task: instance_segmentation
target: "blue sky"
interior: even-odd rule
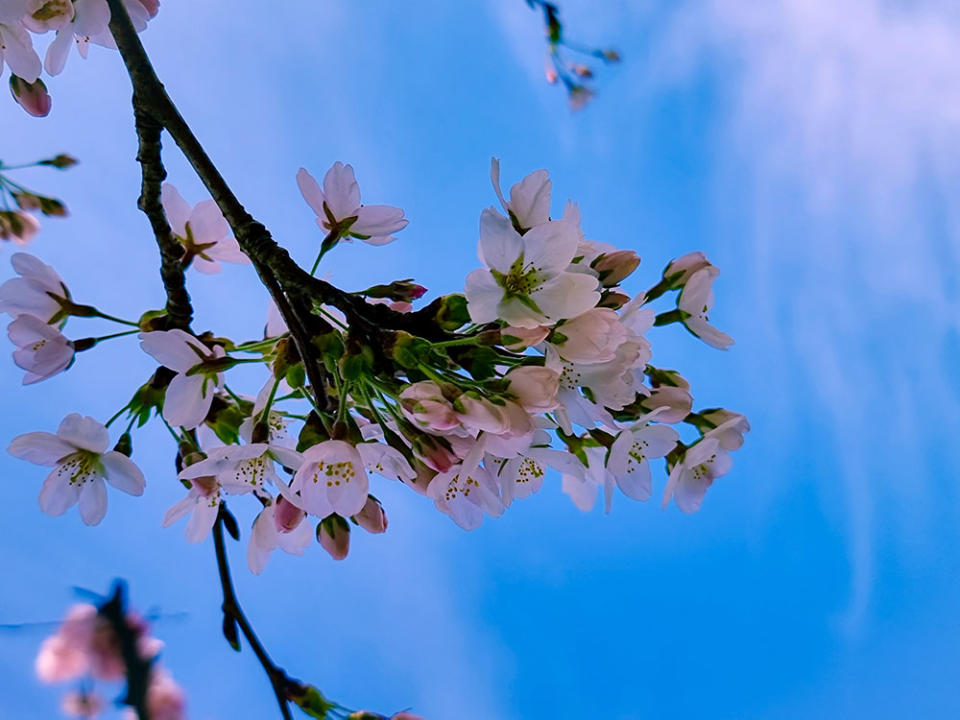
[[[175,3],[170,0],[143,37],[165,84],[241,199],[303,263],[311,261],[320,237],[293,179],[301,164],[319,175],[336,159],[355,165],[365,201],[401,205],[412,222],[392,246],[344,246],[324,261],[334,280],[349,289],[411,275],[437,293],[456,291],[474,266],[478,213],[495,200],[488,179],[490,156],[499,156],[508,182],[542,166],[553,176],[555,202],[578,201],[588,236],[638,250],[643,259],[633,290],[652,284],[666,260],[700,248],[721,268],[713,320],[738,341],[722,354],[669,327],[652,334],[656,363],[685,369],[701,406],[724,405],[748,414],[754,428],[730,475],[718,481],[695,517],[616,497],[612,514],[578,512],[551,479],[537,496],[465,534],[420,496],[383,482],[376,486],[391,518],[386,536],[355,535],[349,560],[336,564],[316,547],[303,558],[276,556],[260,578],[245,571],[241,546],[233,547],[238,591],[277,662],[346,704],[391,712],[409,706],[429,718],[844,718],[955,717],[960,708],[954,670],[960,658],[957,466],[950,448],[960,424],[958,229],[960,14],[946,2],[776,0],[759,9],[732,1],[563,3],[568,29],[586,42],[619,47],[625,63],[601,73],[597,102],[572,116],[560,91],[544,84],[540,20],[519,0],[452,3],[299,3],[287,15],[266,15],[252,2]],[[1,456],[0,623],[56,619],[74,598],[72,586],[104,590],[114,576],[129,578],[135,605],[188,615],[158,624],[166,664],[190,694],[190,718],[269,717],[275,712],[268,685],[249,652],[234,656],[220,636],[218,588],[211,544],[189,546],[180,527],[160,529],[161,513],[181,495],[162,427],[135,436],[135,457],[149,478],[144,499],[112,494],[103,524],[86,529],[75,514],[48,519],[35,504],[44,471]],[[97,48],[51,83],[54,112],[39,122],[4,103],[2,157],[10,162],[70,151],[83,163],[67,173],[28,171],[19,176],[67,200],[73,216],[48,222],[30,250],[61,271],[76,298],[125,315],[162,304],[155,247],[135,203],[139,182],[126,76],[115,54]],[[0,375],[0,436],[54,427],[68,411],[108,418],[152,369],[133,342],[83,355],[67,374],[25,389],[11,364]],[[262,327],[266,297],[248,268],[230,268],[219,277],[190,276],[200,326],[247,339]],[[54,716],[59,693],[35,682],[30,664],[43,633],[0,632],[0,719]],[[166,152],[171,179],[192,203],[205,196],[173,147]]]

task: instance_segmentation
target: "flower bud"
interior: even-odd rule
[[[594,308],[565,323],[555,332],[552,342],[561,356],[571,363],[592,364],[610,361],[616,356],[617,349],[627,339],[627,329],[616,312],[607,308]],[[561,335],[563,339],[557,339],[556,335]]]
[[[659,408],[667,408],[656,415],[657,422],[674,423],[680,422],[691,412],[693,401],[692,397],[686,389],[680,387],[662,386],[652,390],[649,396],[640,401],[641,407],[648,411],[653,411]]]
[[[20,245],[27,245],[40,229],[39,221],[30,214],[19,211],[0,211],[0,239],[11,240]]]
[[[509,371],[504,378],[508,383],[508,392],[515,396],[521,406],[529,412],[536,413],[548,412],[556,408],[558,404],[556,397],[559,389],[559,375],[555,370],[541,366],[520,366]]]
[[[79,163],[77,160],[68,154],[61,153],[50,159],[40,161],[37,165],[50,166],[59,169],[66,169]]]
[[[411,441],[412,448],[415,454],[420,457],[427,466],[438,472],[446,472],[460,459],[452,450],[449,443],[445,439],[421,433],[414,435]]]
[[[460,294],[450,294],[439,299],[439,307],[434,317],[437,324],[442,329],[446,331],[452,332],[470,322],[470,316],[467,310],[467,302],[465,296]]]
[[[413,282],[412,279],[394,281],[386,285],[376,285],[366,289],[361,294],[365,295],[369,298],[384,298],[396,301],[410,302],[420,298],[427,292],[426,288]]]
[[[10,89],[15,100],[27,113],[35,117],[43,117],[49,114],[52,104],[52,100],[42,80],[38,78],[35,82],[29,83],[15,75],[10,75]]]
[[[682,256],[670,262],[663,272],[663,279],[668,283],[669,289],[677,289],[683,287],[690,276],[702,269],[713,266],[703,252],[695,251]]]
[[[452,429],[459,425],[459,421],[450,404],[444,396],[439,385],[432,381],[421,381],[411,385],[403,390],[399,396],[399,401],[401,412],[420,428],[435,431],[444,431]]]
[[[130,458],[132,454],[132,439],[129,432],[126,432],[121,435],[113,449],[113,450],[122,454]]]
[[[619,309],[628,303],[632,299],[624,293],[611,290],[607,290],[602,295],[598,307],[608,308],[614,310]]]
[[[305,516],[305,512],[291,503],[282,496],[279,496],[276,500],[273,515],[273,520],[275,528],[279,533],[288,533],[294,530],[298,526]]]
[[[316,532],[318,541],[334,560],[342,560],[346,558],[349,552],[350,528],[347,522],[340,515],[332,514],[320,522]]]
[[[468,391],[460,396],[453,404],[453,408],[459,421],[467,427],[475,430],[489,432],[493,434],[501,434],[509,428],[509,420],[500,408],[474,391]]]
[[[509,326],[501,330],[501,340],[505,348],[514,352],[519,352],[529,347],[536,345],[545,340],[550,331],[549,327],[521,328]]]
[[[353,516],[354,521],[361,527],[371,533],[376,534],[382,533],[386,531],[388,523],[387,517],[380,502],[375,497],[368,495],[367,501],[359,513]]]
[[[604,287],[612,287],[619,284],[637,269],[640,263],[640,256],[632,250],[618,250],[613,252],[601,254],[591,263],[591,267],[597,272],[601,283]]]

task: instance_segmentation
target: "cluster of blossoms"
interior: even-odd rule
[[[0,5],[0,74],[6,65],[10,70],[9,82],[12,95],[25,111],[34,116],[45,116],[50,112],[52,101],[41,75],[55,76],[62,73],[74,44],[81,57],[87,57],[89,43],[115,49],[116,44],[108,28],[111,15],[107,0],[1,0]],[[124,6],[138,31],[145,29],[149,20],[159,11],[159,0],[123,0]],[[42,60],[34,44],[34,39],[42,36],[51,38]]]
[[[560,473],[562,489],[582,511],[592,509],[601,490],[609,512],[616,487],[628,498],[645,501],[653,495],[652,461],[663,459],[668,475],[661,498],[687,512],[697,511],[712,481],[726,473],[749,425],[742,415],[718,408],[694,411],[689,383],[676,371],[654,366],[648,333],[653,326],[677,323],[713,347],[727,348],[733,341],[709,323],[713,282],[719,271],[699,252],[669,262],[657,284],[631,298],[621,285],[640,265],[636,252],[584,238],[577,206],[569,202],[558,220],[550,216],[551,182],[545,170],[533,172],[503,195],[495,159],[491,179],[502,208],[482,211],[478,253],[483,266],[467,275],[465,293],[442,296],[417,311],[412,307],[426,289],[406,279],[313,303],[310,343],[325,387],[317,388],[275,306],[271,309],[263,338],[239,344],[213,334],[166,327],[163,311],[146,312],[138,321],[123,320],[74,302],[58,273],[34,257],[20,252],[11,259],[20,276],[0,285],[0,310],[14,316],[8,330],[27,384],[67,370],[77,353],[107,339],[137,333],[142,349],[161,366],[106,425],[76,414],[67,415],[56,434],[33,432],[15,438],[8,449],[15,456],[53,468],[39,496],[42,510],[56,516],[77,503],[85,523],[98,523],[106,510],[106,482],[127,493],[141,495],[145,479],[129,458],[133,431],[158,415],[178,439],[177,462],[185,496],[165,513],[165,526],[187,516],[186,539],[196,543],[208,536],[228,495],[256,498],[248,549],[250,570],[260,573],[274,549],[300,555],[314,538],[336,559],[347,557],[352,527],[380,534],[387,529],[387,513],[371,491],[370,474],[400,482],[426,497],[462,528],[469,529],[539,491],[550,468]],[[400,208],[363,205],[352,167],[336,163],[319,183],[304,169],[296,182],[326,235],[318,255],[351,238],[383,245],[408,223]],[[245,261],[213,201],[190,207],[170,185],[163,187],[163,204],[176,239],[183,245],[183,264],[216,273],[220,261]],[[70,316],[108,318],[134,328],[109,336],[69,340],[61,330]],[[241,395],[226,384],[225,374],[241,363],[263,364],[270,372],[256,396]],[[112,451],[107,427],[126,412],[130,421]],[[649,303],[674,290],[677,306],[657,314]]]
[[[143,618],[131,612],[113,614],[115,600],[98,607],[87,603],[72,606],[55,634],[43,640],[35,661],[35,669],[40,681],[50,684],[77,682],[77,688],[64,695],[61,706],[64,714],[70,717],[90,719],[100,717],[107,705],[101,693],[95,689],[95,683],[136,685],[130,678],[130,658],[124,656],[124,642],[129,641],[145,676],[143,691],[144,704],[151,720],[186,720],[186,705],[184,692],[158,660],[163,643],[149,634],[149,628]],[[129,707],[122,716],[127,720],[136,720],[137,714]]]

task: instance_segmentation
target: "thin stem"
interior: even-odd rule
[[[226,507],[222,505],[213,529],[213,536],[218,570],[223,596],[222,608],[225,616],[235,621],[270,680],[283,718],[287,720],[292,720],[292,715],[288,704],[287,687],[289,680],[284,671],[276,666],[270,658],[240,606],[233,585],[226,552],[223,531],[223,517]]]
[[[104,319],[112,321],[117,323],[126,325],[140,329],[139,323],[122,319],[102,312],[98,310],[95,311],[95,316]]]
[[[125,331],[98,337],[92,338],[96,343],[107,340],[120,337],[128,336],[139,332],[139,329],[135,329],[133,330]]]

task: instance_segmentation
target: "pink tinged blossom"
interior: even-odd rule
[[[612,489],[612,479],[605,467],[605,456],[607,451],[603,448],[589,447],[584,450],[589,465],[585,466],[579,461],[560,468],[562,491],[570,497],[575,506],[583,512],[589,512],[594,508],[599,488],[603,487],[608,496],[612,494],[607,488]]]
[[[545,222],[531,229],[521,237],[508,220],[491,207],[481,214],[480,227],[479,255],[485,266],[467,275],[465,292],[470,316],[475,323],[487,323],[501,320],[510,325],[530,329],[553,324],[564,318],[573,318],[595,306],[600,300],[596,278],[584,273],[566,272],[581,240],[577,223],[565,220]]]
[[[556,408],[558,404],[557,395],[559,388],[559,375],[555,370],[541,366],[520,366],[509,371],[504,378],[508,383],[508,391],[524,409],[531,413],[543,413],[548,412]]]
[[[509,417],[502,407],[483,397],[474,391],[468,391],[458,397],[453,404],[453,408],[460,423],[472,430],[500,434],[509,430],[510,426]]]
[[[692,513],[699,510],[707,490],[716,478],[725,475],[732,466],[732,458],[720,445],[717,437],[705,437],[687,450],[684,456],[674,467],[669,476],[662,503],[665,508],[671,498],[680,510],[686,513]]]
[[[239,428],[240,437],[247,443],[251,443],[255,424],[255,419],[259,422],[263,421],[263,412],[274,386],[275,379],[270,375],[255,399],[252,414],[243,420]],[[267,414],[266,421],[269,444],[273,445],[288,446],[293,444],[293,439],[288,431],[288,427],[291,422],[289,418],[272,409]],[[285,380],[280,380],[274,396],[278,397],[290,393],[291,389]]]
[[[125,493],[137,496],[142,495],[145,484],[143,474],[128,457],[116,451],[107,451],[109,436],[107,429],[94,419],[73,413],[64,418],[56,433],[34,432],[20,435],[13,439],[7,450],[14,456],[36,464],[54,468],[44,482],[39,498],[41,510],[52,516],[59,516],[78,503],[81,517],[86,525],[95,525],[101,521],[107,509],[107,498],[104,480]]]
[[[744,443],[743,435],[750,431],[750,424],[744,415],[720,408],[701,412],[700,416],[716,426],[705,434],[704,438],[715,438],[723,450],[731,451],[739,449]]]
[[[110,13],[106,0],[73,0],[74,14],[72,22],[57,30],[56,36],[49,46],[44,61],[44,69],[52,76],[60,74],[65,66],[71,46],[75,44],[82,58],[87,58],[89,43],[93,37],[101,37],[105,34],[109,34],[108,27]]]
[[[24,385],[38,382],[51,377],[67,369],[74,361],[74,348],[72,343],[54,327],[31,315],[20,315],[8,325],[8,337],[17,347],[13,354],[13,359],[17,366],[26,371],[23,381]]]
[[[491,158],[491,180],[496,194],[505,212],[512,216],[519,227],[525,230],[547,222],[550,218],[550,204],[552,183],[546,170],[538,170],[529,174],[521,181],[510,188],[510,201],[506,200],[500,188],[500,167],[498,158]]]
[[[99,717],[105,708],[104,700],[99,694],[85,690],[80,691],[72,691],[65,694],[61,703],[61,710],[69,717],[90,719]]]
[[[362,458],[356,447],[342,440],[328,440],[308,448],[303,454],[304,462],[297,471],[289,488],[280,490],[288,500],[310,514],[323,518],[333,513],[347,517],[357,514],[363,507],[367,498],[369,483]]]
[[[350,526],[340,515],[333,514],[323,520],[317,530],[317,540],[334,560],[342,560],[346,558],[349,552],[350,536]]]
[[[661,424],[652,425],[646,419],[637,422],[617,435],[610,449],[607,461],[607,469],[623,493],[629,498],[640,501],[647,501],[652,493],[652,478],[649,463],[650,458],[663,458],[676,446],[679,436],[673,428]],[[655,419],[661,420],[658,414]]]
[[[589,364],[607,362],[615,358],[617,349],[627,338],[627,329],[615,311],[607,308],[593,308],[573,319],[564,322],[556,331],[561,337],[553,341],[558,352],[564,359],[577,364]]]
[[[713,266],[699,270],[692,274],[681,291],[678,300],[678,307],[685,315],[683,322],[689,331],[713,347],[724,350],[734,343],[732,338],[709,324],[708,314],[713,305],[714,300],[712,283],[720,271]]]
[[[136,31],[141,32],[146,29],[149,20],[155,16],[159,9],[159,0],[121,0]],[[116,44],[108,28],[104,27],[100,32],[90,36],[90,41],[108,48],[116,49]],[[98,3],[106,0],[93,0]]]
[[[9,83],[12,96],[17,103],[30,115],[36,117],[44,117],[48,115],[52,107],[52,99],[42,79],[38,79],[33,82],[29,83],[15,75],[11,75]]]
[[[8,280],[0,286],[0,311],[15,317],[22,315],[31,315],[45,322],[49,322],[61,309],[61,301],[70,297],[64,283],[54,269],[34,256],[23,252],[14,254],[11,258],[11,264],[20,277]]]
[[[161,200],[172,230],[177,240],[184,246],[186,253],[185,263],[188,262],[201,273],[213,274],[221,271],[220,261],[239,264],[249,264],[249,259],[241,250],[236,240],[229,233],[229,226],[221,211],[213,200],[205,200],[192,207],[185,201],[175,187],[169,183],[164,183],[161,190]]]
[[[243,494],[253,492],[262,495],[266,481],[278,486],[283,482],[276,473],[275,462],[295,470],[303,464],[303,456],[291,449],[266,443],[250,443],[252,444],[223,446],[208,451],[207,458],[184,468],[177,477],[184,480],[192,480],[205,476],[214,476],[220,488],[232,494]]]
[[[23,18],[23,22],[27,29],[35,33],[45,33],[49,31],[57,31],[70,24],[74,17],[74,8],[72,0],[37,0],[28,14]]]
[[[399,405],[404,415],[420,428],[425,430],[442,432],[458,427],[460,423],[450,403],[444,396],[439,386],[434,381],[420,381],[409,386],[402,391],[399,396]]]
[[[693,274],[701,270],[714,267],[703,252],[696,251],[687,254],[670,262],[663,272],[663,278],[669,281],[670,289],[682,288]]]
[[[312,542],[314,533],[308,522],[304,522],[305,512],[280,495],[258,515],[254,522],[247,552],[248,567],[256,574],[262,573],[273,551],[278,547],[288,554],[301,555],[307,546]]]
[[[408,223],[401,208],[383,205],[361,205],[360,192],[352,166],[337,162],[325,173],[322,189],[314,177],[302,167],[296,177],[298,186],[306,202],[316,214],[318,226],[328,233],[338,229],[341,236],[353,236],[373,245],[383,245],[394,240],[393,233],[403,229]]]
[[[680,387],[668,386],[659,386],[651,390],[649,396],[642,401],[643,407],[651,411],[659,410],[657,417],[658,422],[673,423],[682,422],[692,410],[693,399],[688,390]]]
[[[218,345],[211,350],[190,334],[180,329],[140,333],[141,347],[158,362],[177,373],[166,389],[162,416],[171,425],[192,429],[201,424],[209,411],[216,390],[224,385],[222,373],[202,368],[203,363],[225,357],[224,349]]]
[[[33,47],[31,37],[21,21],[23,15],[17,17],[21,3],[17,0],[13,0],[13,8],[0,10],[0,74],[4,70],[4,65],[8,66],[12,74],[17,76],[29,84],[38,81],[42,68],[40,59]]]
[[[446,472],[437,474],[431,482],[427,493],[434,501],[436,508],[450,517],[457,525],[466,530],[473,530],[481,524],[485,512],[493,516],[499,516],[503,511],[503,505],[499,497],[496,481],[488,470],[482,466],[477,466],[467,474],[461,465],[456,465]]]
[[[39,679],[43,682],[52,684],[68,681],[86,674],[89,665],[87,656],[83,649],[59,634],[44,639],[35,661],[35,671]]]
[[[371,533],[376,534],[382,533],[386,531],[388,524],[387,516],[380,502],[372,496],[368,496],[366,503],[360,512],[353,517],[357,524],[365,530]]]
[[[416,477],[416,473],[404,455],[394,448],[384,443],[378,442],[364,442],[356,444],[356,448],[360,455],[364,466],[368,472],[375,473],[389,479],[408,483]]]
[[[271,297],[268,304],[267,318],[264,333],[264,338],[272,338],[279,337],[287,333],[289,329],[273,298]]]
[[[415,436],[411,442],[411,447],[416,456],[420,458],[425,465],[436,472],[446,472],[459,460],[459,456],[453,451],[449,440],[426,434],[420,434]]]
[[[219,510],[221,499],[221,487],[214,476],[203,476],[190,479],[191,486],[186,497],[176,503],[168,509],[164,516],[162,526],[167,528],[189,513],[190,517],[187,523],[185,534],[187,541],[191,543],[196,543],[204,540],[214,526]]]

